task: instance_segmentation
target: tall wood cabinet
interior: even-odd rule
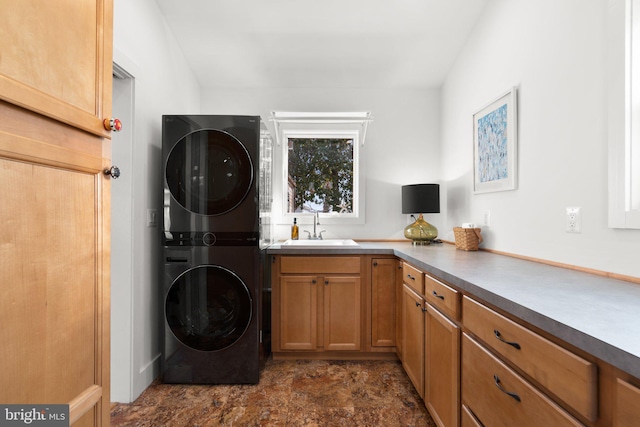
[[[420,397],[424,398],[424,354],[425,350],[424,343],[425,335],[424,331],[425,323],[425,316],[424,301],[421,296],[404,283],[403,288],[403,332],[402,351],[403,357],[402,362],[404,369],[414,386]]]
[[[424,397],[424,375],[425,311],[424,300],[422,296],[424,292],[424,274],[419,270],[405,262],[403,265],[402,330],[402,363],[406,373],[412,382],[416,390],[421,397]]]
[[[70,2],[56,2],[0,0],[0,192],[3,198],[0,204],[0,284],[3,296],[0,300],[0,365],[4,371],[0,378],[0,402],[28,404],[70,404],[70,422],[75,426],[109,426],[109,353],[110,185],[102,170],[110,167],[111,149],[109,132],[103,128],[103,120],[111,115],[112,29],[112,0],[82,0]]]
[[[441,427],[458,427],[460,422],[460,346],[461,328],[457,323],[460,318],[460,293],[429,274],[425,274],[425,298],[427,302],[427,310],[425,322],[425,392],[424,401],[436,424]]]

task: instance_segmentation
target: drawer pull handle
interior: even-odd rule
[[[415,277],[414,277],[409,274],[407,274],[407,277],[410,279],[415,281]]]
[[[446,298],[442,295],[438,295],[438,294],[435,290],[433,291],[432,292],[433,296],[442,300],[443,300]]]
[[[421,305],[421,303],[419,302],[415,302],[416,307],[420,307]]]
[[[518,402],[521,402],[521,399],[518,394],[510,392],[509,392],[502,387],[499,377],[496,375],[493,376],[495,383],[495,384],[499,389],[501,391],[514,399]]]
[[[512,346],[520,351],[521,347],[517,342],[513,342],[507,341],[503,339],[500,333],[497,329],[494,329],[494,334],[496,338],[502,342]]]

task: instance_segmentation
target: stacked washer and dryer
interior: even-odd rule
[[[163,307],[164,319],[164,348],[162,360],[162,380],[167,383],[197,383],[202,384],[257,383],[267,350],[262,334],[268,325],[268,298],[263,292],[268,274],[264,271],[264,250],[271,242],[272,141],[259,116],[167,115],[163,117],[164,206],[163,231],[164,289]]]

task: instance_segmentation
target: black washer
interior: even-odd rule
[[[187,271],[177,278],[167,293],[165,304],[166,319],[172,333],[182,343],[192,349],[203,351],[215,351],[228,348],[241,338],[247,329],[252,318],[252,302],[250,293],[247,287],[237,275],[224,267],[213,265],[202,265]]]

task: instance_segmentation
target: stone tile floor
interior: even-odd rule
[[[111,423],[113,427],[123,426],[186,427],[215,426],[366,426],[436,426],[399,362],[395,361],[274,361],[270,359],[261,375],[260,383],[256,385],[177,385],[154,382],[134,403],[113,405],[111,412]]]

